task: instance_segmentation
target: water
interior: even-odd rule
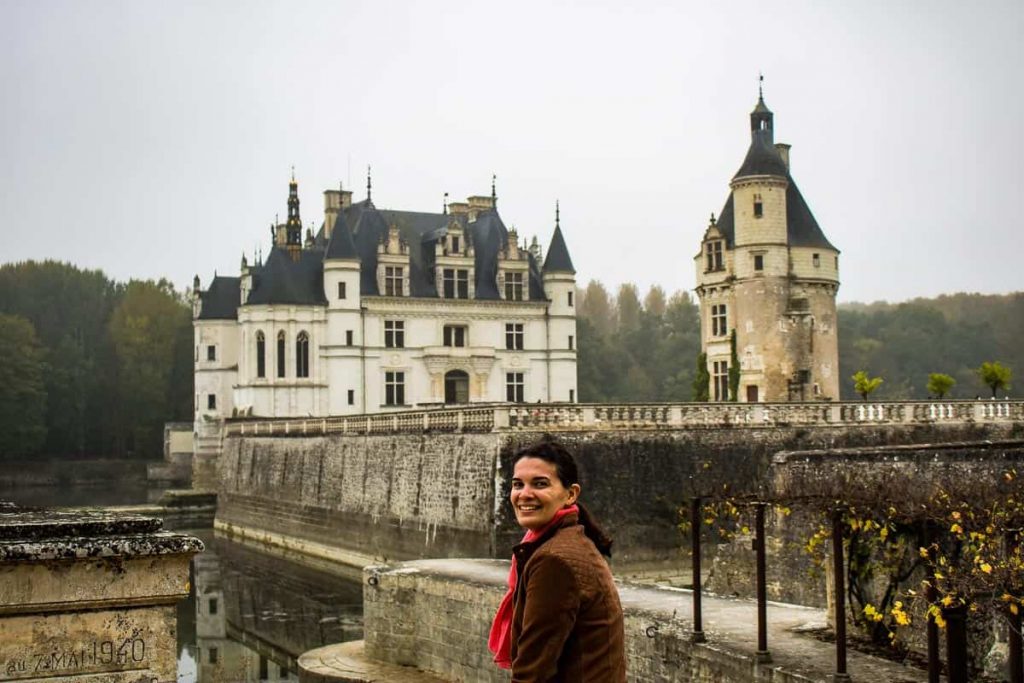
[[[215,683],[233,681],[273,681],[298,679],[296,660],[303,652],[324,645],[362,638],[362,587],[358,582],[314,570],[249,549],[206,532],[195,533],[207,543],[207,551],[193,559],[189,597],[178,606],[178,634],[179,682],[184,683]]]

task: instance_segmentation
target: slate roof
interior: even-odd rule
[[[198,318],[203,320],[226,319],[237,319],[237,310],[240,300],[240,277],[233,277],[215,276],[207,290],[200,292],[200,310]]]
[[[327,305],[323,290],[323,260],[328,259],[359,259],[361,266],[361,294],[367,296],[380,295],[377,283],[378,246],[386,237],[390,226],[395,225],[408,247],[410,295],[414,297],[438,297],[435,281],[430,275],[435,265],[435,242],[445,237],[452,221],[458,222],[465,231],[467,241],[474,245],[475,299],[500,300],[497,281],[500,252],[508,246],[509,233],[496,209],[481,211],[472,223],[467,216],[377,209],[370,200],[354,203],[339,213],[329,240],[325,238],[323,225],[310,246],[301,250],[299,261],[293,261],[286,248],[274,246],[264,264],[251,267],[252,287],[245,303],[253,305],[280,304],[309,305]],[[240,296],[240,278],[215,278],[209,291],[201,293],[204,303],[200,318],[221,318],[236,319]],[[556,229],[545,266],[556,264],[556,269],[574,272],[560,229]],[[528,287],[530,300],[545,300],[541,267],[533,255],[528,253]]]
[[[543,267],[543,272],[569,272],[575,274],[575,270],[572,263],[569,253],[560,229],[560,226],[556,226]]]
[[[790,246],[801,247],[815,247],[838,251],[828,240],[821,229],[793,179],[787,174],[789,184],[786,191],[787,219],[787,238]],[[730,193],[718,217],[716,225],[723,235],[729,248],[734,247],[734,218],[733,195]]]
[[[788,170],[784,162],[774,146],[770,130],[764,131],[763,130],[752,131],[752,141],[742,165],[735,175],[733,179],[745,176],[762,175],[788,176]]]

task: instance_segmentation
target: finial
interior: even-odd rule
[[[710,218],[710,225],[712,226],[716,225],[716,218],[714,213],[712,211]]]
[[[560,227],[560,203],[558,199],[556,199],[556,229]]]
[[[446,215],[448,214],[448,198],[449,194],[448,192],[444,192],[443,203],[443,214]]]
[[[371,200],[372,181],[371,176],[371,167],[372,166],[368,165],[367,170],[367,201]]]
[[[763,73],[759,71],[759,100],[763,100],[763,84],[764,78]]]
[[[296,182],[295,177],[295,168],[293,164],[291,167],[291,182],[294,183]]]
[[[497,201],[496,192],[496,174],[492,174],[492,208],[496,209],[496,199]]]

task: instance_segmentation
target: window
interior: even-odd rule
[[[404,396],[404,372],[388,371],[385,374],[385,404],[391,406],[404,405],[405,401]]]
[[[713,361],[712,382],[714,390],[713,400],[718,401],[724,401],[728,400],[729,385],[728,378],[728,361]]]
[[[210,598],[208,602],[208,614],[212,615],[216,615],[218,612],[218,600],[215,598]]]
[[[763,271],[764,267],[764,256],[761,254],[754,254],[754,271]]]
[[[392,348],[404,348],[404,321],[386,320],[384,324],[385,326],[385,347]]]
[[[713,304],[711,313],[712,319],[712,336],[725,336],[727,333],[727,306],[724,304]]]
[[[355,393],[353,389],[349,389],[347,392],[347,401],[348,405],[354,405],[355,401]]]
[[[268,662],[267,658],[261,655],[259,658],[259,671],[258,676],[261,681],[265,680],[269,678],[269,671]]]
[[[458,236],[451,236],[451,249],[452,253],[460,253],[460,241]]]
[[[447,268],[443,270],[443,284],[444,298],[453,298],[468,299],[468,269],[457,269]]]
[[[506,400],[509,402],[524,402],[524,373],[520,372],[511,372],[506,374]]]
[[[812,256],[812,262],[814,267],[816,268],[820,267],[820,254],[816,253],[815,252]]]
[[[207,399],[207,405],[209,410],[215,410],[217,406],[217,400],[216,394],[208,394]]]
[[[567,304],[569,307],[573,307],[573,298],[574,294],[572,291],[568,291],[570,292],[567,292]]]
[[[505,299],[513,301],[522,301],[524,298],[524,274],[520,272],[509,272],[505,274]]]
[[[722,241],[713,241],[707,243],[706,247],[707,251],[707,272],[723,270],[724,268],[722,250]]]
[[[296,339],[296,377],[309,377],[309,335],[305,332],[301,332]]]
[[[353,346],[353,331],[351,330],[347,330],[346,333],[346,346]]]
[[[762,199],[760,194],[755,194],[753,200],[753,210],[755,218],[759,218],[763,216],[763,204]]]
[[[574,336],[569,334],[568,339],[568,349],[573,351],[574,347]]]
[[[575,403],[575,390],[570,388],[569,393],[569,402],[571,403]]]
[[[385,266],[385,296],[403,296],[403,268],[398,266]]]
[[[505,327],[506,339],[506,350],[524,350],[524,332],[522,323],[506,323]]]
[[[214,647],[210,647],[208,650],[208,664],[216,664],[218,661],[218,648]]]
[[[216,361],[216,345],[207,345],[207,361]]]
[[[338,299],[346,299],[346,282],[338,282]]]
[[[264,334],[262,331],[258,331],[256,335],[256,376],[263,379],[266,375],[266,343]]]
[[[443,329],[443,342],[445,347],[462,347],[466,346],[467,334],[467,328],[463,326],[446,325]]]
[[[285,377],[285,352],[286,348],[285,341],[285,333],[282,331],[278,333],[277,340],[277,376],[281,378]]]
[[[834,259],[834,266],[838,271],[838,256],[835,256]]]

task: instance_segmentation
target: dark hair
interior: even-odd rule
[[[515,453],[511,463],[512,467],[520,460],[528,457],[537,458],[554,465],[557,477],[566,489],[579,482],[578,470],[574,457],[562,444],[548,435],[535,443],[522,448]],[[582,503],[577,500],[579,522],[584,528],[584,532],[602,554],[611,557],[612,540],[604,531]]]

